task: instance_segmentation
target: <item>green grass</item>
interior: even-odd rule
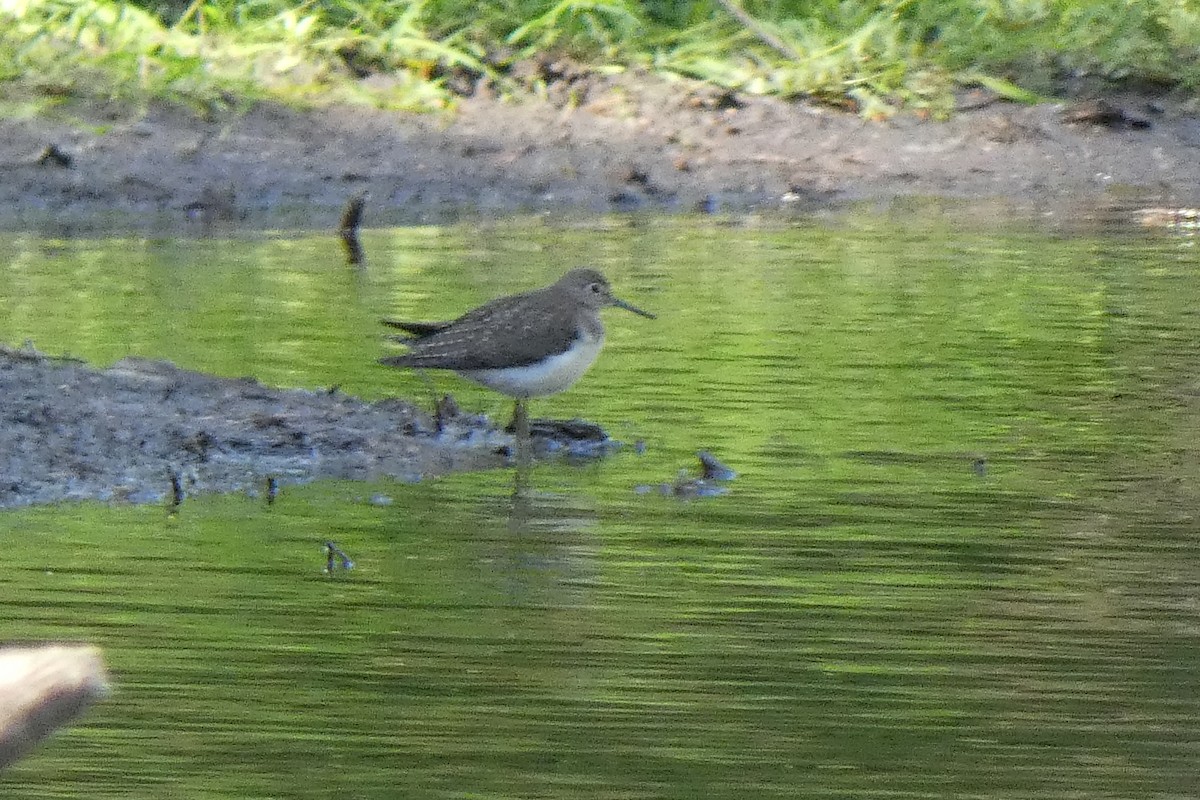
[[[206,111],[269,97],[295,103],[362,102],[392,108],[430,110],[454,106],[456,90],[483,77],[504,93],[517,87],[507,68],[524,57],[568,55],[596,68],[645,67],[660,73],[684,75],[743,92],[818,99],[854,107],[867,117],[883,117],[901,108],[942,116],[950,113],[954,85],[981,79],[1018,97],[1052,93],[1065,77],[1085,76],[1194,88],[1200,85],[1200,0],[881,0],[662,0],[640,3],[623,0],[425,0],[332,0],[298,3],[276,0],[119,3],[111,0],[0,0],[0,86],[25,87],[49,101],[68,96],[100,96],[141,103],[161,97]]]

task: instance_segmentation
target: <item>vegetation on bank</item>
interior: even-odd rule
[[[301,2],[282,0],[140,0],[0,0],[0,86],[32,88],[39,103],[70,96],[101,96],[136,102],[163,97],[205,110],[269,97],[297,102],[351,101],[407,109],[444,108],[485,81],[503,93],[523,86],[538,91],[554,71],[515,69],[515,65],[573,60],[600,71],[640,67],[662,74],[688,76],[747,93],[813,97],[854,107],[866,116],[883,116],[898,108],[948,114],[955,84],[982,82],[1018,98],[1055,93],[1069,79],[1092,77],[1193,88],[1200,84],[1200,0],[773,0],[328,0]]]

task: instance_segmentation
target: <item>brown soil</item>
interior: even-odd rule
[[[368,189],[365,225],[376,226],[532,211],[595,212],[646,210],[725,212],[799,209],[858,200],[887,200],[907,195],[1004,199],[1031,209],[1052,210],[1103,201],[1118,186],[1139,205],[1195,206],[1200,192],[1200,117],[1169,97],[1122,95],[1109,108],[1074,105],[1020,106],[977,95],[963,96],[962,110],[948,123],[901,115],[887,122],[867,122],[848,112],[814,104],[735,95],[686,82],[666,82],[643,75],[596,76],[564,68],[555,73],[541,97],[502,101],[481,89],[443,117],[341,107],[302,112],[265,104],[211,121],[161,106],[137,116],[102,103],[78,101],[59,110],[58,119],[0,119],[0,160],[7,178],[0,186],[0,225],[11,228],[59,221],[73,227],[231,219],[247,225],[333,226],[347,198]]]

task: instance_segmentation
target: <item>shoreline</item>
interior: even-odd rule
[[[633,212],[680,214],[807,213],[862,202],[885,202],[914,197],[1001,201],[1039,212],[1069,214],[1079,208],[1200,206],[1200,119],[1182,100],[1126,93],[1090,110],[1087,103],[1021,106],[993,98],[940,123],[903,115],[872,123],[826,106],[720,92],[702,84],[628,74],[593,77],[566,100],[557,95],[511,102],[485,95],[466,98],[457,110],[436,116],[340,106],[302,111],[264,103],[210,122],[163,104],[137,114],[101,101],[74,100],[51,116],[0,120],[0,159],[9,177],[0,187],[0,228],[77,231],[298,227],[333,229],[348,199],[366,191],[365,228],[495,219],[530,214],[588,215]]]

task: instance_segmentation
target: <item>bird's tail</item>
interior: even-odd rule
[[[385,318],[380,321],[383,325],[402,330],[411,335],[419,338],[431,335],[447,328],[452,323],[447,321],[427,322],[412,322]],[[402,341],[401,337],[396,337]]]

